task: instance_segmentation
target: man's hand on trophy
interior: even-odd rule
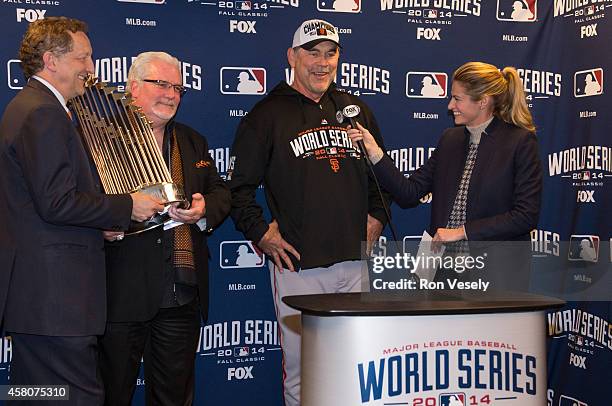
[[[160,201],[155,199],[151,196],[147,194],[141,192],[131,193],[133,203],[131,219],[135,221],[141,222],[149,219],[155,214],[164,210],[164,205]]]
[[[193,224],[199,221],[203,217],[205,216],[206,210],[206,203],[203,195],[199,193],[192,194],[192,201],[190,207],[187,209],[183,209],[179,208],[175,205],[171,206],[168,212],[171,218],[172,219],[178,222],[189,224]]]

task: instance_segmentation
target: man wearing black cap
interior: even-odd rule
[[[338,91],[333,82],[336,76],[340,46],[337,28],[324,20],[309,20],[302,23],[294,34],[292,46],[287,51],[288,62],[295,72],[292,84],[281,82],[240,123],[232,150],[232,168],[227,172],[232,196],[232,217],[237,227],[272,259],[269,263],[274,300],[282,337],[285,405],[300,405],[300,334],[299,313],[282,303],[281,298],[288,295],[362,291],[362,256],[361,241],[376,241],[386,220],[381,199],[369,174],[362,155],[346,135],[347,123],[341,112],[348,105],[358,105],[362,111],[357,120],[371,130],[382,147],[377,124],[368,107],[354,96]],[[262,208],[255,202],[255,191],[262,181],[272,218],[270,224],[265,220]]]

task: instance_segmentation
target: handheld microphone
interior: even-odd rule
[[[389,207],[386,203],[379,183],[363,141],[361,139],[357,144],[362,153],[376,185],[378,193],[381,198],[381,200],[392,235],[396,244],[397,252],[401,252],[399,245],[396,231],[392,223]],[[357,129],[356,118],[360,113],[360,106],[351,103],[342,109],[342,115],[349,120],[351,127]]]
[[[342,112],[343,116],[349,119],[350,124],[352,128],[357,129],[356,120],[355,118],[360,114],[360,107],[354,104],[350,104],[343,108]],[[358,146],[365,158],[366,162],[370,163],[369,157],[366,150],[363,140],[357,141]]]

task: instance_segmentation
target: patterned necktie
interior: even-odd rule
[[[466,221],[466,209],[470,180],[476,160],[479,144],[470,143],[469,149],[463,173],[449,219],[447,224],[447,228],[458,228],[464,225]],[[468,253],[468,246],[467,241],[463,240],[452,244],[447,244],[447,251],[459,253]]]
[[[173,262],[176,278],[176,282],[188,285],[195,285],[195,274],[192,273],[195,269],[193,246],[191,235],[191,229],[189,224],[183,224],[174,228]],[[181,157],[174,129],[172,135],[171,162],[171,176],[174,183],[181,186],[184,185],[183,171]],[[192,271],[187,273],[183,271]]]

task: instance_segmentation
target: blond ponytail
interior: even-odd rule
[[[505,100],[500,100],[498,112],[500,116],[504,121],[509,122],[535,133],[535,127],[531,113],[527,105],[525,93],[523,89],[523,84],[518,74],[517,70],[513,67],[505,67],[502,72],[508,84],[508,88]]]

